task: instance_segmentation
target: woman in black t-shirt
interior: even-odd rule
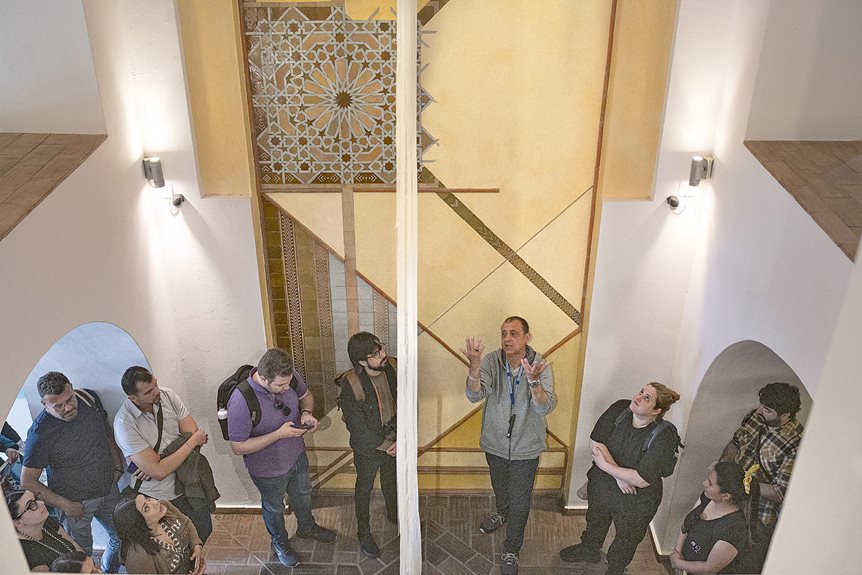
[[[719,462],[711,467],[703,484],[704,488],[699,504],[685,517],[679,537],[670,557],[671,565],[680,573],[684,571],[691,574],[737,573],[736,565],[739,554],[747,548],[750,540],[749,521],[745,512],[751,501],[758,501],[759,495],[756,481],[750,482],[750,486],[755,492],[755,498],[746,492],[745,471],[735,462]]]
[[[30,490],[20,490],[8,494],[5,498],[20,543],[31,570],[38,570],[47,571],[52,562],[59,556],[69,552],[81,550],[55,519],[49,517],[47,508],[39,495],[34,495]]]
[[[674,456],[677,445],[677,433],[669,430],[658,433],[646,451],[644,447],[649,436],[671,405],[679,399],[679,394],[659,383],[653,382],[643,387],[631,400],[620,400],[611,405],[599,418],[590,436],[593,465],[588,473],[588,495],[587,526],[581,537],[581,542],[560,551],[561,558],[566,561],[595,563],[601,559],[599,553],[612,522],[615,527],[616,535],[608,550],[608,575],[621,575],[632,559],[661,501],[662,493],[662,470]]]

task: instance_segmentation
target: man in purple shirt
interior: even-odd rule
[[[336,533],[318,525],[311,512],[311,484],[308,459],[305,451],[304,434],[316,429],[318,422],[312,414],[314,400],[303,380],[293,368],[293,360],[286,351],[275,348],[267,351],[260,360],[257,368],[251,371],[248,381],[260,404],[261,417],[258,425],[253,425],[249,409],[244,396],[235,389],[227,404],[229,437],[233,453],[242,455],[251,479],[260,492],[264,522],[271,537],[273,550],[282,564],[291,567],[299,565],[299,558],[290,545],[284,521],[284,493],[288,494],[290,504],[297,518],[297,536],[327,543],[336,541]]]

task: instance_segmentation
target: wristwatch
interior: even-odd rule
[[[528,384],[530,388],[534,388],[539,386],[540,385],[540,381],[538,380],[534,381],[528,381]]]

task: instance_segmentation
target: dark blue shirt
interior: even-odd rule
[[[114,467],[106,430],[105,413],[87,405],[78,398],[78,413],[72,421],[65,421],[49,414],[44,410],[37,416],[28,432],[23,459],[23,466],[33,468],[47,468],[48,488],[71,501],[80,501],[106,496],[109,492],[113,481]]]

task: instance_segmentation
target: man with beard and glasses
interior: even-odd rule
[[[252,369],[247,380],[260,405],[260,418],[257,424],[253,422],[248,403],[242,392],[235,389],[227,403],[229,438],[232,450],[235,454],[243,456],[243,460],[252,481],[260,493],[263,520],[271,539],[271,546],[279,561],[285,566],[294,567],[299,564],[299,557],[290,544],[284,521],[284,494],[288,494],[290,507],[297,519],[296,537],[313,539],[325,543],[334,543],[337,538],[336,533],[317,524],[312,512],[311,494],[312,485],[309,473],[309,463],[305,448],[304,435],[315,430],[319,422],[313,415],[314,399],[303,379],[295,369],[291,356],[285,350],[275,348],[265,351],[256,368]]]
[[[93,552],[92,522],[94,518],[104,527],[109,536],[109,542],[102,557],[102,568],[109,573],[116,573],[120,565],[120,541],[114,528],[113,509],[119,501],[117,482],[123,471],[123,459],[112,436],[106,413],[98,397],[94,392],[87,390],[83,396],[92,398],[92,405],[78,399],[69,379],[63,373],[51,371],[40,377],[36,386],[44,409],[35,419],[28,433],[23,460],[21,488],[41,497],[49,505],[58,510],[64,529],[90,556]],[[47,487],[39,481],[43,468],[47,468]]]
[[[357,520],[357,534],[362,551],[372,558],[380,555],[380,550],[371,533],[370,526],[370,497],[378,470],[389,522],[397,523],[396,450],[396,433],[397,393],[396,360],[387,356],[382,343],[373,333],[360,332],[351,336],[348,342],[348,353],[353,369],[339,376],[338,381],[341,388],[339,401],[350,436],[350,444],[354,454],[354,465],[356,469],[355,496],[355,509]]]
[[[755,465],[760,465],[754,476],[760,484],[760,499],[758,514],[762,523],[770,530],[774,528],[784,498],[803,433],[803,426],[795,417],[800,408],[800,396],[798,388],[782,382],[773,382],[759,390],[760,406],[746,416],[721,455],[720,461],[735,461],[747,471]]]
[[[212,519],[207,505],[193,505],[184,493],[177,493],[176,471],[195,449],[207,443],[208,435],[197,424],[178,395],[168,388],[159,387],[157,378],[145,367],[134,366],[127,369],[121,379],[122,389],[128,395],[114,419],[114,429],[117,442],[123,453],[131,463],[129,471],[133,473],[133,482],[139,483],[138,492],[152,498],[169,502],[191,519],[201,540],[205,542],[212,531]],[[166,447],[178,440],[184,432],[190,435],[187,440],[170,454],[161,455]],[[159,418],[162,428],[159,434]]]
[[[528,345],[532,338],[527,321],[516,315],[505,319],[501,328],[501,348],[483,357],[484,343],[470,336],[466,340],[466,349],[460,349],[469,361],[469,369],[466,381],[466,397],[472,404],[484,400],[480,447],[485,452],[496,503],[496,511],[481,523],[480,531],[486,535],[507,524],[502,567],[502,575],[516,575],[518,571],[518,555],[523,543],[525,529],[529,514],[532,492],[541,453],[546,449],[546,417],[556,403],[551,370],[540,355]]]

